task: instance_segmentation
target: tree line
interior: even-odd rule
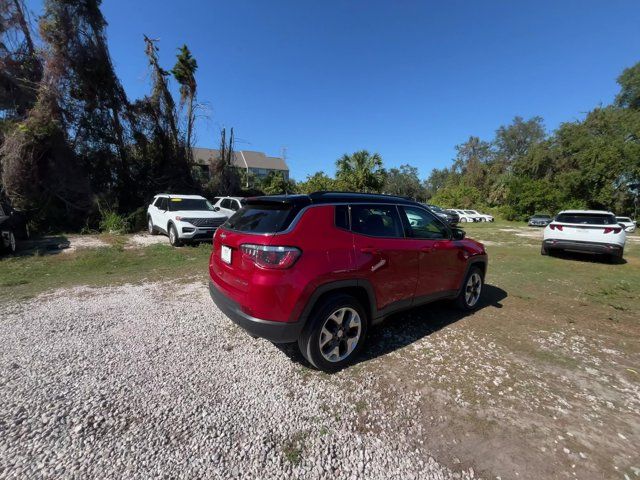
[[[26,11],[24,0],[1,0],[0,9],[0,195],[8,196],[16,208],[29,211],[33,228],[44,230],[98,225],[105,212],[144,219],[145,204],[158,192],[202,193],[209,196],[290,193],[329,190],[380,192],[405,196],[447,207],[489,209],[511,220],[542,211],[552,213],[563,208],[606,208],[622,214],[632,212],[634,197],[627,185],[640,179],[640,63],[624,71],[618,79],[620,91],[612,105],[596,107],[581,120],[561,124],[554,132],[547,132],[540,117],[525,119],[517,117],[508,125],[499,127],[491,140],[472,136],[456,147],[456,155],[449,167],[433,170],[425,180],[420,178],[417,168],[408,164],[386,170],[381,155],[362,150],[338,158],[333,176],[319,170],[298,183],[275,172],[260,180],[233,166],[233,130],[220,132],[220,153],[210,166],[211,177],[204,177],[193,161],[194,128],[198,107],[197,63],[186,44],[177,49],[173,67],[167,70],[160,60],[159,41],[148,36],[140,36],[148,64],[150,87],[144,98],[129,100],[113,67],[105,35],[106,22],[100,10],[101,0],[46,0],[36,23]],[[171,82],[177,82],[179,99],[172,96]]]

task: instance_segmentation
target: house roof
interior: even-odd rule
[[[245,168],[259,168],[273,170],[289,171],[288,167],[283,159],[278,157],[270,157],[261,152],[244,150],[234,152],[233,164],[238,167]],[[193,152],[194,161],[200,165],[208,165],[212,159],[217,158],[220,150],[194,147]]]

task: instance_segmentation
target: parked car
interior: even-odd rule
[[[475,221],[493,222],[494,221],[494,217],[490,215],[480,213],[474,210],[465,210],[465,212],[473,217]]]
[[[546,227],[553,220],[551,216],[547,214],[535,214],[529,218],[528,222],[528,226],[539,226]]]
[[[459,221],[459,214],[452,213],[435,205],[423,204],[427,207],[451,226],[455,226]]]
[[[216,197],[214,204],[214,211],[220,212],[228,217],[232,216],[235,212],[239,210],[244,199],[240,197]]]
[[[29,230],[26,216],[24,213],[14,209],[11,205],[5,202],[0,202],[0,252],[5,251],[12,253],[16,253],[18,245],[17,239],[29,239]]]
[[[629,217],[616,217],[616,221],[624,227],[626,233],[631,233],[635,232],[637,226],[637,222],[633,220]]]
[[[614,214],[606,211],[588,210],[569,210],[560,212],[557,216],[544,230],[541,254],[545,255],[560,250],[564,250],[608,255],[612,259],[616,258],[621,259],[623,255],[626,238],[624,228],[618,223]]]
[[[170,245],[179,246],[184,242],[193,241],[211,240],[215,231],[228,217],[220,212],[216,212],[213,205],[204,197],[193,195],[160,194],[155,196],[147,211],[148,221],[148,231],[152,236],[160,232],[169,236]]]
[[[353,361],[363,347],[368,328],[395,312],[440,299],[454,299],[460,308],[469,311],[478,307],[487,266],[487,255],[482,244],[466,238],[463,230],[452,228],[422,205],[406,198],[369,194],[320,192],[308,195],[267,196],[246,199],[245,205],[216,231],[209,266],[211,298],[230,319],[253,335],[278,343],[297,342],[304,357],[316,368],[329,372],[338,370]]]
[[[470,214],[466,213],[466,211],[458,209],[453,209],[451,210],[459,215],[459,222],[464,223],[479,221],[480,221],[480,219]]]

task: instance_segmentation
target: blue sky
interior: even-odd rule
[[[434,167],[448,166],[455,153],[454,146],[473,134],[490,139],[497,127],[517,116],[542,116],[550,131],[562,122],[578,119],[596,105],[610,103],[618,90],[615,80],[623,68],[640,61],[640,2],[633,0],[492,1],[324,0],[235,0],[231,1],[106,0],[101,7],[108,22],[108,40],[116,70],[131,100],[148,93],[149,81],[142,34],[159,39],[161,61],[166,69],[174,65],[176,48],[186,42],[200,65],[197,74],[200,101],[207,105],[207,113],[197,124],[197,145],[215,148],[221,127],[234,127],[237,139],[236,149],[259,150],[275,156],[285,147],[292,176],[300,180],[319,169],[333,174],[335,160],[344,153],[364,149],[381,153],[387,167],[408,163],[418,166],[423,177]],[[27,1],[35,14],[40,11],[41,0]]]

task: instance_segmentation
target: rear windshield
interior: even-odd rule
[[[616,220],[620,222],[632,222],[632,220],[628,217],[616,217]]]
[[[241,232],[252,233],[276,233],[286,229],[291,223],[293,219],[299,210],[291,205],[272,205],[265,204],[261,205],[245,205],[229,218],[224,225],[225,228]]]
[[[551,218],[550,215],[534,215],[530,218],[535,219],[549,219]]]
[[[612,225],[617,224],[616,218],[612,215],[587,213],[565,213],[557,215],[556,221],[562,223],[596,225]]]
[[[205,199],[192,199],[170,198],[169,201],[169,211],[213,211],[213,205]]]

